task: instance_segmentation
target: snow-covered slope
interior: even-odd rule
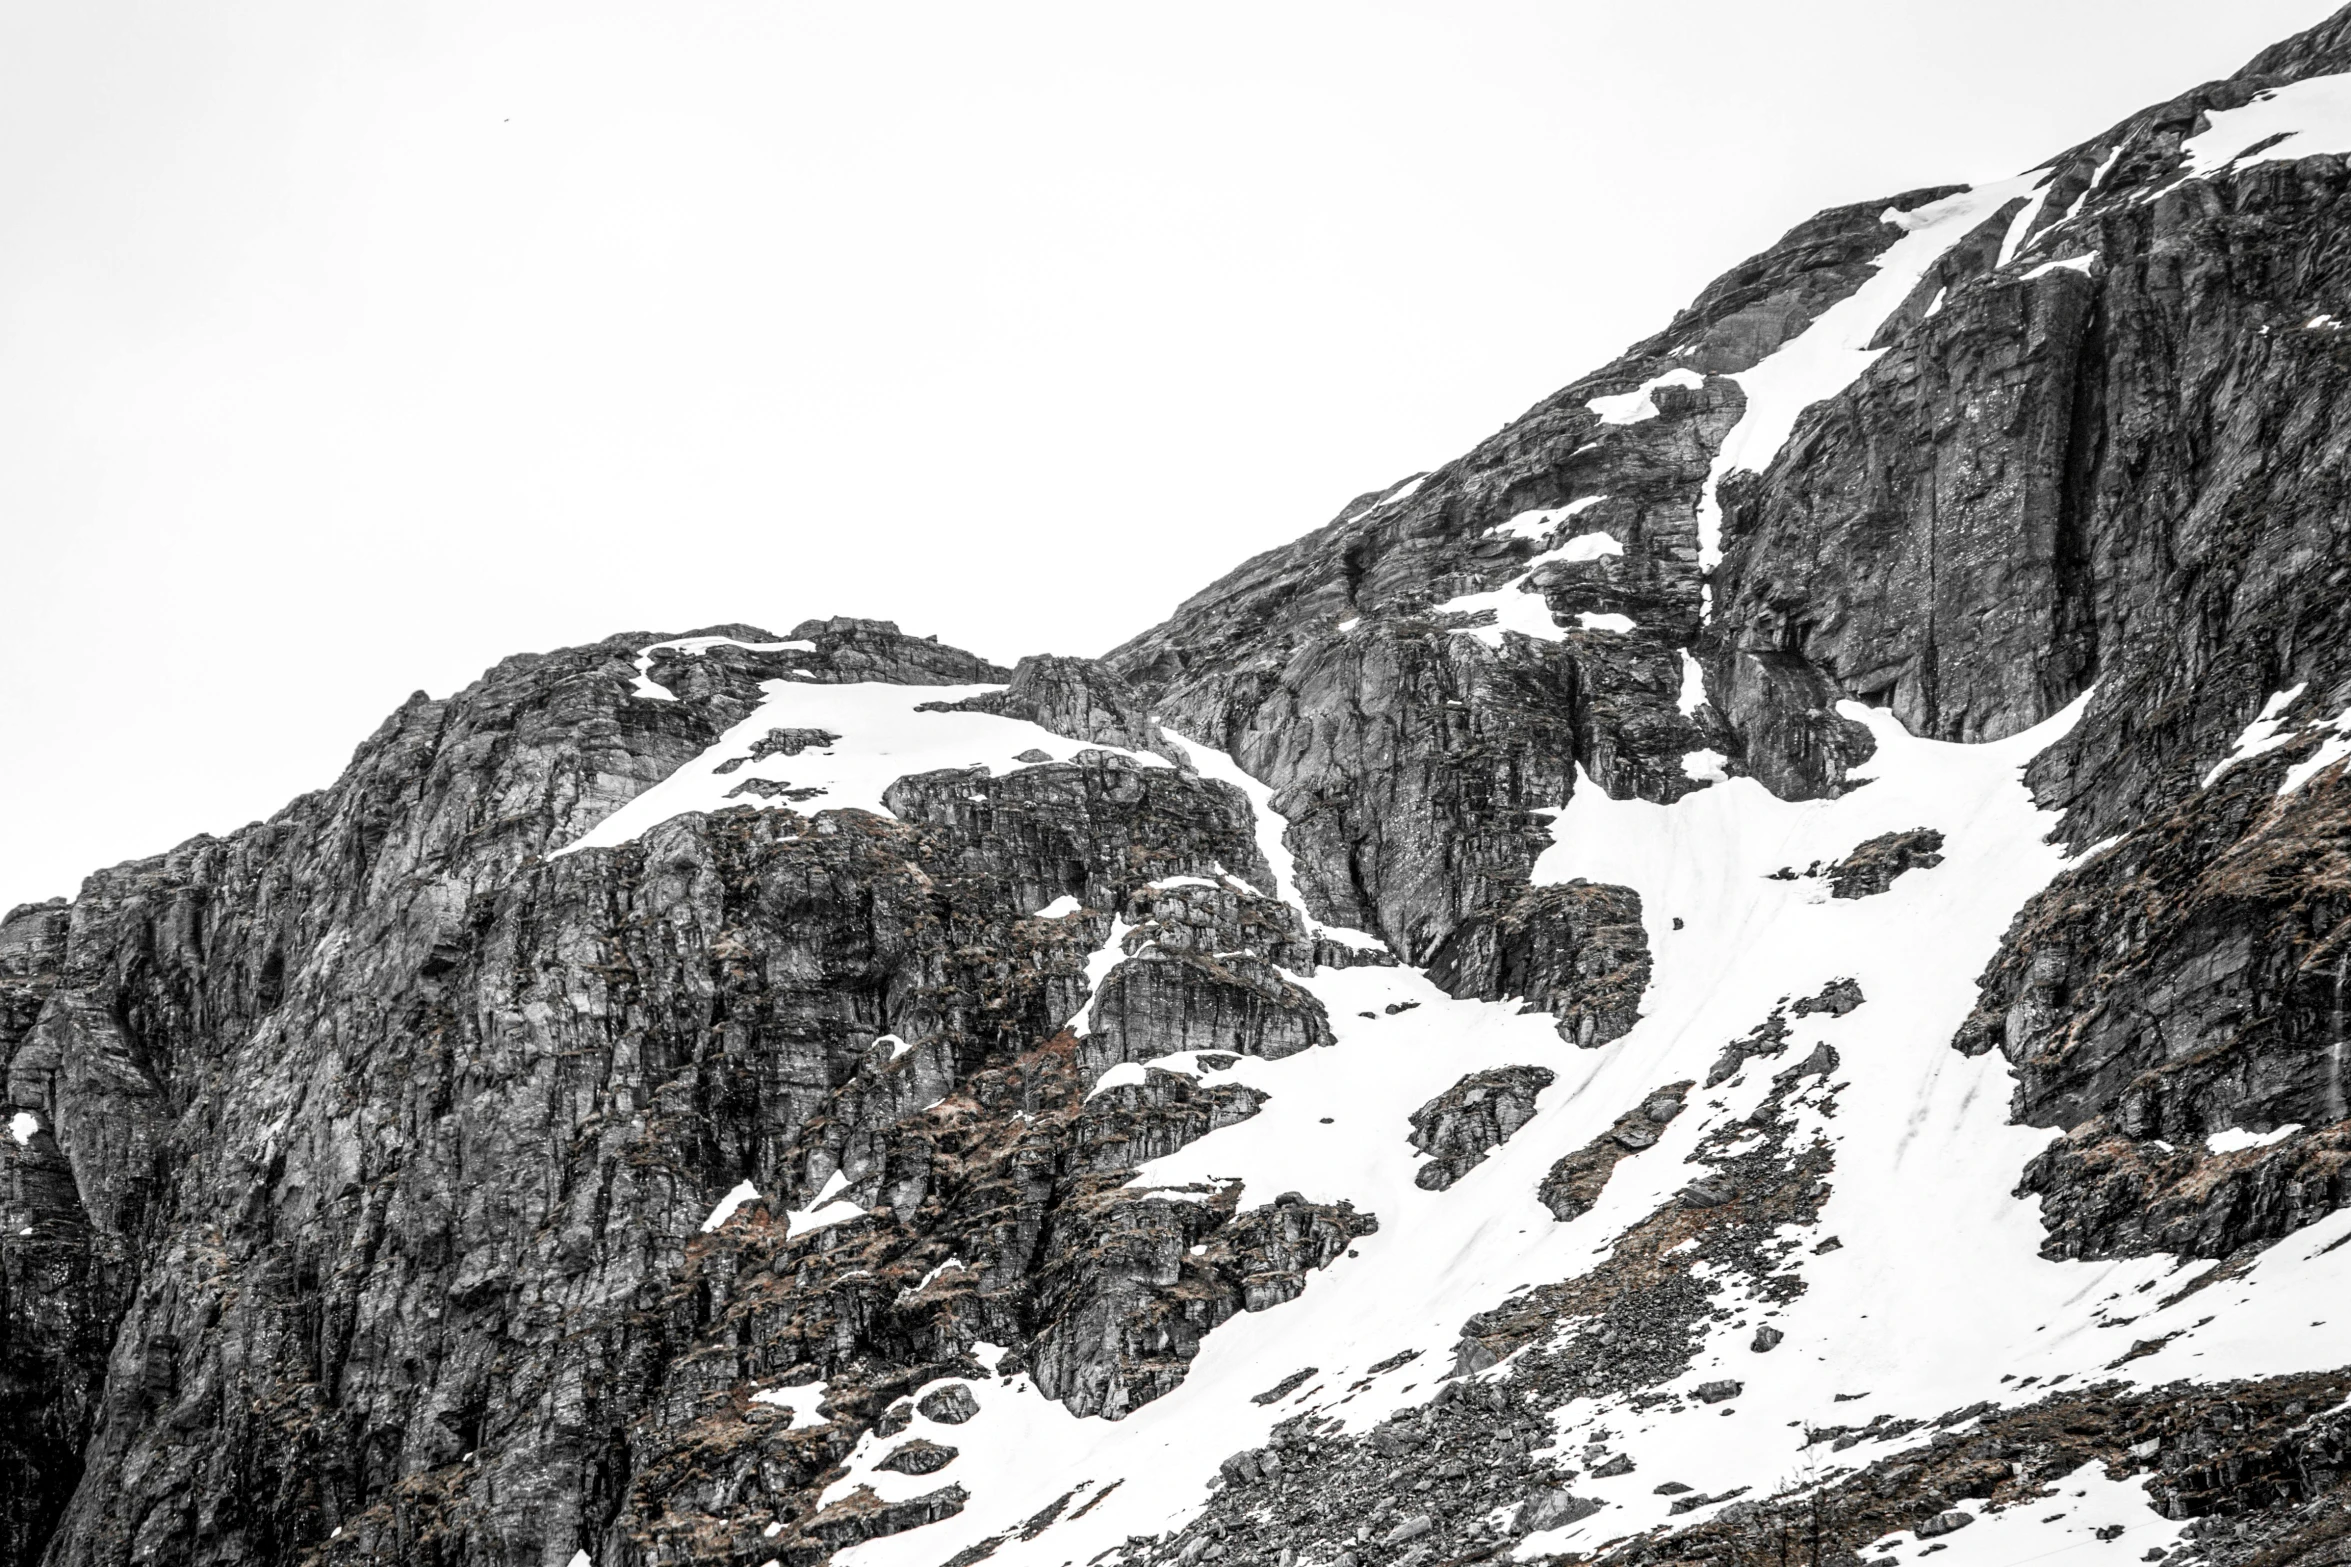
[[[1639,1026],[1603,1052],[1565,1053],[1547,1023],[1506,1004],[1450,999],[1410,969],[1331,969],[1303,980],[1330,1008],[1336,1043],[1279,1061],[1166,1058],[1155,1069],[1228,1075],[1268,1094],[1256,1117],[1139,1169],[1133,1184],[1181,1199],[1238,1186],[1246,1203],[1289,1190],[1376,1210],[1383,1226],[1290,1306],[1235,1321],[1208,1342],[1183,1386],[1111,1428],[1074,1421],[1020,1375],[982,1390],[981,1415],[954,1432],[966,1508],[943,1524],[855,1547],[849,1562],[922,1567],[994,1539],[994,1560],[1082,1563],[1192,1521],[1221,1480],[1219,1464],[1303,1417],[1331,1433],[1362,1434],[1441,1389],[1467,1321],[1519,1294],[1586,1274],[1758,1124],[1824,1153],[1828,1197],[1769,1253],[1735,1266],[1693,1257],[1686,1269],[1711,1298],[1685,1371],[1642,1395],[1572,1399],[1545,1410],[1554,1450],[1569,1462],[1596,1442],[1635,1461],[1630,1472],[1580,1483],[1603,1510],[1507,1546],[1522,1561],[1705,1518],[1656,1489],[1667,1478],[1722,1500],[1804,1493],[1885,1456],[1882,1444],[1823,1454],[1820,1428],[1885,1420],[1920,1423],[1966,1408],[1963,1432],[2074,1380],[2143,1387],[2331,1369],[2344,1361],[2345,1323],[2325,1320],[2351,1297],[2350,1209],[2193,1294],[2221,1265],[2157,1256],[2084,1263],[2044,1259],[2034,1211],[2014,1195],[2016,1172],[2053,1134],[2011,1124],[2006,1063],[1948,1049],[2009,918],[2066,863],[2019,777],[2023,766],[2080,717],[2081,703],[2003,743],[1967,747],[1912,739],[1886,714],[1854,708],[1880,747],[1858,790],[1833,801],[1785,802],[1740,779],[1661,805],[1578,790],[1537,873],[1637,887],[1659,956]],[[1536,1199],[1544,1171],[1666,1083],[1704,1079],[1726,1045],[1798,997],[1855,982],[1861,1005],[1799,1019],[1779,1051],[1704,1089],[1638,1158],[1622,1161],[1594,1208],[1564,1225]],[[1446,1191],[1415,1189],[1416,1153],[1399,1134],[1410,1113],[1464,1074],[1528,1061],[1558,1070],[1537,1114],[1485,1163]],[[2136,1493],[2090,1469],[2061,1481],[2059,1494],[1982,1512],[2002,1527],[1961,1543],[1984,1561],[2015,1562],[2104,1542],[2088,1531],[2119,1522],[2137,1547],[2176,1538]],[[1942,862],[1869,899],[1834,898],[1820,869],[1870,839],[1923,827],[1942,834]],[[924,1495],[935,1482],[875,1469],[894,1441],[868,1437],[825,1499],[870,1486],[888,1501]],[[1823,1061],[1772,1114],[1775,1069]],[[1021,1527],[1067,1494],[1072,1514],[1028,1536]],[[1307,1384],[1267,1405],[1255,1397],[1309,1365]],[[1768,1355],[1752,1351],[1755,1327],[1785,1335]],[[1728,1379],[1739,1391],[1706,1403],[1696,1390]],[[1509,1385],[1508,1359],[1473,1375]],[[2114,1367],[2137,1341],[2158,1346]]]

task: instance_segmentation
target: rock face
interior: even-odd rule
[[[1431,1157],[1416,1175],[1416,1184],[1425,1190],[1445,1190],[1533,1118],[1536,1097],[1555,1080],[1555,1073],[1542,1067],[1514,1066],[1470,1074],[1412,1114],[1412,1146]]]
[[[1663,1127],[1681,1113],[1689,1084],[1682,1082],[1650,1095],[1641,1106],[1618,1117],[1609,1132],[1589,1145],[1563,1156],[1550,1170],[1537,1190],[1538,1198],[1560,1223],[1579,1217],[1592,1209],[1618,1160],[1656,1146]]]
[[[1908,871],[1942,864],[1943,834],[1930,828],[1885,834],[1865,842],[1827,871],[1833,897],[1856,899],[1889,891],[1895,879]]]
[[[1639,896],[1629,888],[1580,882],[1521,889],[1497,909],[1469,915],[1436,950],[1428,963],[1432,978],[1452,994],[1490,1000],[1523,999],[1530,1009],[1554,1014],[1562,1036],[1585,1048],[1597,1047],[1624,1035],[1638,1019],[1638,1002],[1650,976],[1650,961]]]
[[[2020,916],[1958,1041],[1964,1050],[2001,1049],[2017,1067],[2017,1118],[2068,1131],[2028,1169],[2025,1186],[2043,1198],[2051,1255],[2096,1256],[2140,1249],[2216,1257],[2296,1229],[2351,1203],[2342,996],[2351,938],[2343,872],[2351,866],[2351,794],[2338,770],[2279,797],[2279,777],[2311,754],[2307,740],[2226,770],[2211,786],[2061,878]],[[2206,1139],[2239,1128],[2265,1133],[2283,1125],[2312,1129],[2266,1149],[2214,1155]]]
[[[1820,214],[1723,276],[1670,324],[1439,470],[1357,498],[1324,528],[1254,559],[1103,660],[1037,655],[1008,670],[876,620],[641,634],[505,662],[450,698],[412,697],[329,786],[258,824],[120,867],[0,920],[0,1567],[405,1562],[447,1567],[819,1562],[912,1531],[924,1563],[1419,1567],[1528,1549],[1611,1563],[1847,1561],[1891,1538],[1988,1529],[2093,1463],[2197,1561],[2317,1566],[2339,1551],[2346,1496],[2341,1235],[2351,1197],[2345,1010],[2351,935],[2351,137],[2331,108],[2351,76],[2350,12],[1998,186],[1925,188]],[[1782,1409],[1767,1370],[1891,1329],[1830,1310],[1853,1245],[1909,1313],[1969,1294],[1968,1352],[1908,1381]],[[1701,1473],[1690,1423],[1738,1418],[1746,1467]],[[2055,1280],[2087,1258],[2134,1282],[2102,1298]],[[2037,1202],[2045,1261],[1993,1218]],[[2054,1134],[2029,1160],[1998,1120]],[[2179,1260],[2219,1266],[2155,1292]]]
[[[111,1561],[156,1516],[185,1518],[187,1560],[268,1561],[323,1542],[339,1518],[355,1552],[471,1536],[501,1561],[540,1550],[545,1525],[487,1500],[509,1482],[636,1532],[655,1555],[692,1540],[695,1487],[678,1470],[620,1460],[653,1406],[679,1463],[748,1375],[880,1353],[906,1367],[952,1364],[970,1332],[1028,1339],[1099,1313],[1100,1281],[1058,1289],[1035,1282],[1108,1244],[1133,1246],[1144,1204],[1104,1197],[1106,1154],[1167,1148],[1243,1112],[1215,1090],[1086,1105],[1066,1034],[1110,916],[1025,917],[1057,892],[1113,909],[1153,878],[1227,867],[1264,877],[1246,801],[1231,787],[1105,751],[996,778],[912,777],[892,791],[897,818],[742,810],[676,819],[626,850],[547,859],[548,851],[743,719],[780,662],[799,680],[971,681],[1005,673],[873,622],[798,628],[809,653],[716,646],[680,666],[651,658],[675,701],[632,697],[634,638],[506,665],[448,702],[414,701],[367,745],[339,785],[240,835],[95,876],[74,905],[20,909],[5,925],[10,1097],[42,1130],[9,1149],[10,1356],[35,1391],[8,1452],[23,1541],[57,1535],[57,1560]],[[1231,1311],[1276,1300],[1369,1220],[1258,1219],[1214,1206],[1185,1208],[1158,1265],[1123,1295],[1148,1315],[1180,1284],[1177,1316],[1134,1351],[1176,1377],[1199,1333]],[[811,1195],[838,1171],[865,1218],[803,1237],[697,1238],[708,1195],[735,1181]],[[805,1486],[844,1450],[838,1424],[813,1433],[767,1426],[703,1484]],[[953,1209],[963,1271],[906,1293],[940,1248],[918,1238]],[[1029,1329],[980,1329],[995,1305],[1054,1300]],[[880,1407],[922,1372],[831,1399]],[[1053,1133],[1026,1132],[1013,1112],[1052,1115]],[[327,1355],[333,1401],[308,1396]],[[881,1275],[849,1262],[897,1256]]]
[[[1088,1065],[1098,1071],[1120,1063],[1197,1050],[1227,1048],[1248,1055],[1277,1058],[1333,1041],[1323,1007],[1313,996],[1287,981],[1274,964],[1247,954],[1209,956],[1169,950],[1153,942],[1113,972],[1094,1002],[1086,1051]]]

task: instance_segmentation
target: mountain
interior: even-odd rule
[[[885,1567],[1441,1567],[1447,1563],[2138,1562],[2310,1567],[2351,1562],[2351,1135],[2345,1100],[2351,806],[2351,10],[2006,182],[1921,189],[1816,215],[1717,281],[1675,320],[1443,468],[1358,497],[1324,528],[1251,561],[1103,660],[1038,655],[1008,670],[875,620],[640,633],[504,662],[449,699],[411,698],[330,786],[239,832],[110,869],[1,923],[0,1559],[9,1564]]]

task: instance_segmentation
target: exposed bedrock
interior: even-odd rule
[[[1626,1033],[1638,1019],[1638,1005],[1651,971],[1640,898],[1628,888],[1579,881],[1522,889],[1497,910],[1476,914],[1463,922],[1429,960],[1430,979],[1455,995],[1490,1000],[1521,999],[1529,1009],[1554,1013],[1562,1037],[1586,1049],[1607,1043]]]
[[[1018,661],[1003,689],[942,706],[1023,719],[1070,738],[1139,751],[1157,751],[1179,760],[1182,752],[1167,748],[1156,727],[1123,682],[1108,666],[1091,659],[1032,655]]]
[[[1212,957],[1173,952],[1151,946],[1118,965],[1105,980],[1093,1005],[1083,1050],[1088,1069],[1096,1074],[1114,1065],[1188,1051],[1224,1049],[1275,1059],[1333,1041],[1322,1002],[1288,979],[1272,964],[1243,952]]]
[[[1556,1074],[1542,1066],[1523,1065],[1491,1069],[1469,1074],[1411,1114],[1411,1145],[1429,1157],[1416,1174],[1416,1184],[1424,1190],[1446,1190],[1532,1119],[1539,1094],[1556,1079]]]
[[[1235,1213],[1219,1204],[1134,1197],[1132,1193],[1108,1193],[1095,1205],[1073,1205],[1055,1235],[1040,1282],[1040,1303],[1053,1319],[1037,1339],[1030,1363],[1040,1389],[1078,1414],[1120,1417],[1179,1383],[1203,1336],[1239,1310],[1264,1311],[1293,1299],[1306,1288],[1306,1275],[1333,1263],[1357,1237],[1377,1231],[1377,1220],[1347,1204],[1313,1204],[1288,1195],[1271,1205]]]
[[[2351,1139],[2346,1139],[2346,978],[2351,966],[2351,785],[2338,767],[2279,799],[2279,778],[2312,750],[2307,742],[2233,767],[2167,818],[2144,826],[2060,878],[2020,914],[1957,1041],[1963,1051],[2002,1050],[2017,1070],[2016,1118],[2069,1132],[2027,1170],[2024,1189],[2041,1197],[2053,1254],[2094,1256],[2153,1249],[2216,1257],[2291,1231],[2351,1201]],[[2209,1151],[2208,1139],[2234,1131],[2268,1135],[2288,1126],[2305,1129],[2264,1148]]]

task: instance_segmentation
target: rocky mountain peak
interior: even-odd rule
[[[330,785],[249,828],[117,867],[1,921],[0,1563],[819,1567],[1337,1567],[2101,1559],[2294,1567],[2339,1561],[2351,1499],[2351,1168],[2343,988],[2351,970],[2351,520],[2343,471],[2351,296],[2351,10],[2004,182],[1923,188],[1818,214],[1716,280],[1676,319],[1444,466],[1357,497],[1321,528],[1245,563],[1103,659],[1032,654],[1008,669],[878,619],[638,633],[506,660],[454,696],[404,703]]]

